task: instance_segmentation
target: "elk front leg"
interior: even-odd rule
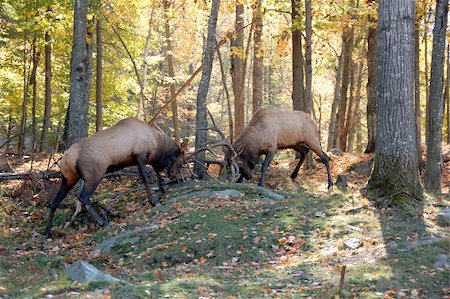
[[[165,181],[163,177],[162,177],[160,172],[156,172],[157,177],[158,179],[158,183],[160,191],[164,194],[167,193],[167,186]]]
[[[147,160],[145,156],[136,156],[136,160],[139,172],[145,187],[148,199],[152,206],[154,206],[159,202],[152,196],[151,191],[149,185],[149,176],[148,171],[146,167],[146,160]]]
[[[275,152],[271,151],[269,151],[266,155],[265,159],[262,166],[261,173],[261,177],[259,181],[258,185],[262,187],[264,183],[264,176],[267,169],[275,154]]]

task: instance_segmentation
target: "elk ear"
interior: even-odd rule
[[[186,137],[181,144],[180,148],[182,153],[186,152],[188,145],[188,140]]]

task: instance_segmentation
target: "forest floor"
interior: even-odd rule
[[[321,163],[312,170],[302,169],[296,181],[292,182],[289,177],[296,161],[279,160],[269,167],[265,188],[256,187],[255,181],[239,184],[228,184],[217,181],[181,183],[170,188],[167,196],[161,198],[162,204],[152,209],[138,177],[105,178],[92,198],[110,219],[109,227],[100,228],[86,212],[82,211],[68,228],[62,228],[76,209],[73,191],[56,214],[52,239],[41,236],[48,212],[49,199],[58,186],[60,180],[14,180],[0,182],[0,298],[233,298],[259,298],[268,297],[291,298],[307,297],[318,298],[450,298],[450,261],[438,263],[450,253],[449,229],[438,225],[435,217],[444,207],[450,207],[448,195],[434,197],[426,195],[423,203],[400,209],[376,208],[364,195],[363,189],[368,179],[367,175],[357,173],[355,166],[364,166],[373,158],[369,155],[346,154],[332,157],[333,180],[341,173],[348,173],[348,186],[345,192],[334,186],[330,192],[326,188],[326,171]],[[65,271],[67,265],[78,260],[89,262],[100,270],[122,280],[115,283],[96,282],[83,284],[70,280]],[[30,162],[14,160],[9,162],[16,172],[29,172]],[[445,162],[444,195],[449,193],[450,163]],[[46,169],[49,157],[41,157],[34,164],[34,169]],[[449,161],[450,146],[443,150]],[[344,273],[343,285],[339,286]]]

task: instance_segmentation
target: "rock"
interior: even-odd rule
[[[348,174],[346,174],[342,173],[338,175],[335,185],[343,192],[345,192],[347,191],[348,183],[348,178],[349,178]]]
[[[438,224],[443,227],[445,227],[450,226],[450,208],[446,208],[443,210],[438,214],[436,219]]]
[[[438,254],[438,260],[434,263],[433,267],[435,268],[446,269],[450,266],[450,261],[449,256],[448,256],[444,254],[440,254],[439,256]]]
[[[355,249],[359,248],[362,244],[362,240],[359,238],[350,238],[346,240],[345,239],[344,244],[345,246],[351,249]]]
[[[341,156],[343,155],[343,151],[341,149],[337,148],[333,148],[329,151],[334,155],[337,156]]]
[[[376,290],[379,291],[385,291],[395,289],[399,287],[399,285],[397,282],[382,276],[377,281],[376,286]]]
[[[373,160],[366,162],[364,162],[350,166],[348,169],[348,171],[353,171],[357,173],[368,177],[369,175],[370,177],[373,167]]]
[[[137,243],[140,239],[140,237],[136,236],[130,236],[135,233],[133,232],[135,231],[128,231],[128,232],[112,237],[103,241],[99,244],[96,247],[95,251],[98,253],[103,254],[107,254],[115,247],[119,245],[133,244]]]
[[[108,274],[102,272],[90,264],[84,261],[78,261],[66,267],[66,273],[72,280],[77,281],[82,283],[89,282],[101,282],[99,281],[108,282],[120,282],[120,280]]]

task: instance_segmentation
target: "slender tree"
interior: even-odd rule
[[[40,151],[48,151],[48,132],[50,125],[50,121],[52,106],[51,100],[52,98],[52,64],[51,66],[52,60],[52,48],[51,41],[52,43],[51,32],[49,28],[45,33],[45,44],[44,48],[45,64],[45,103],[43,125],[40,146]]]
[[[93,67],[89,65],[89,53],[87,45],[87,0],[75,0],[74,7],[74,27],[71,64],[70,87],[70,95],[69,104],[66,117],[63,138],[59,149],[64,150],[80,139],[87,136],[88,130],[88,119],[89,101],[88,92],[86,89],[89,84],[90,75],[88,69]]]
[[[447,104],[446,105],[447,111],[446,115],[447,121],[447,144],[450,144],[450,43],[448,43],[447,56],[447,71],[446,84],[446,88],[447,92],[445,98]]]
[[[254,34],[254,46],[253,71],[253,91],[252,112],[254,113],[261,108],[262,104],[263,94],[263,73],[264,69],[263,60],[263,51],[262,44],[263,26],[262,17],[261,0],[255,0],[253,12]]]
[[[97,0],[98,10],[97,22],[96,27],[97,46],[96,71],[96,132],[103,130],[103,48],[102,35],[102,31],[101,0]]]
[[[293,109],[298,110],[305,111],[305,97],[304,74],[304,66],[301,35],[300,26],[301,22],[300,17],[300,0],[292,0],[291,4],[292,8],[292,67],[293,89],[292,93]]]
[[[313,77],[312,66],[312,17],[311,0],[305,0],[305,47],[306,45],[305,54],[305,98],[304,111],[311,115],[312,110],[313,106],[312,91],[312,81]],[[313,168],[312,152],[310,151],[307,156],[307,168]]]
[[[207,37],[204,47],[202,63],[203,67],[201,80],[199,86],[197,96],[196,128],[205,128],[207,125],[207,109],[206,102],[213,65],[214,54],[214,50],[216,43],[215,39],[218,15],[220,4],[220,0],[213,0],[212,2],[211,11],[208,22]],[[203,146],[207,139],[207,135],[205,130],[196,130],[195,148],[197,149]],[[194,172],[201,178],[206,177],[206,170],[203,165],[196,163],[194,166]],[[201,152],[196,156],[197,160],[204,161],[204,152]]]
[[[443,163],[442,150],[442,132],[443,110],[443,91],[444,73],[445,51],[445,46],[448,12],[448,0],[437,0],[435,22],[433,32],[433,43],[431,67],[431,75],[428,111],[428,117],[429,123],[428,128],[427,151],[427,156],[425,172],[425,179],[424,183],[427,190],[434,193],[441,193]]]
[[[25,134],[27,114],[28,92],[27,68],[28,54],[27,45],[28,35],[28,31],[29,30],[25,29],[23,35],[23,47],[24,45],[23,54],[23,96],[22,109],[20,126],[20,130],[18,142],[18,153],[19,157],[22,157],[23,153],[25,138]]]
[[[367,37],[367,61],[368,69],[367,92],[367,120],[368,142],[364,153],[373,153],[375,149],[376,123],[376,114],[377,98],[376,94],[377,78],[377,68],[376,70],[377,62],[377,52],[376,25],[377,21],[370,13],[368,17],[369,25]],[[367,0],[368,5],[374,9],[375,3],[376,5],[376,0]]]
[[[245,81],[244,52],[244,6],[241,1],[237,0],[236,3],[236,10],[235,14],[236,18],[235,31],[235,37],[231,41],[231,65],[232,85],[235,102],[234,108],[235,114],[235,125],[234,127],[235,131],[234,135],[238,136],[244,127],[245,115],[244,88]]]
[[[333,100],[328,133],[328,138],[327,149],[330,150],[337,146],[337,111],[341,98],[341,87],[340,89],[342,79],[343,59],[343,55],[341,51],[341,55],[338,58],[338,65],[336,71],[336,76],[334,88],[334,96]]]
[[[36,117],[37,99],[37,70],[39,61],[40,53],[36,48],[37,39],[36,37],[36,33],[33,34],[32,49],[32,67],[30,75],[30,84],[32,87],[32,119],[31,150],[34,155],[36,149],[37,129]]]
[[[392,204],[403,204],[408,202],[413,198],[418,199],[422,197],[422,188],[419,180],[415,140],[414,91],[414,38],[415,2],[408,0],[400,0],[396,1],[380,1],[379,10],[377,37],[378,41],[377,64],[378,73],[377,90],[377,133],[374,169],[368,184],[367,189],[383,204],[387,198]]]
[[[414,69],[414,93],[415,99],[414,103],[415,107],[416,129],[416,137],[417,157],[419,168],[421,170],[423,163],[422,158],[421,135],[421,126],[420,122],[421,118],[420,93],[420,35],[419,29],[420,19],[416,15],[415,32],[415,57],[414,64],[415,62]]]

